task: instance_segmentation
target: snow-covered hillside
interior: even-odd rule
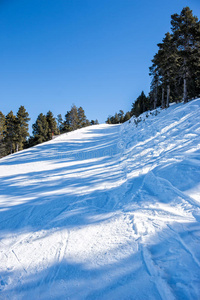
[[[160,112],[141,116],[141,121],[136,125],[134,119],[122,125],[96,125],[62,135],[51,141],[7,157],[0,160],[0,299],[46,299],[114,299],[139,299],[143,300],[150,299],[200,299],[200,98],[186,104],[178,104]]]

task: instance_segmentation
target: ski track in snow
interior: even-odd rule
[[[180,299],[200,299],[200,172],[200,98],[185,104],[172,104],[169,109],[146,112],[138,118],[137,126],[134,118],[121,125],[96,125],[59,136],[53,140],[9,156],[0,160],[0,299],[39,299],[43,300],[52,299],[114,299],[159,299],[163,300]]]

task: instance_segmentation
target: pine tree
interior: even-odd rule
[[[17,123],[16,118],[12,111],[10,111],[6,116],[5,122],[6,130],[5,139],[6,149],[8,154],[11,154],[15,152],[15,145],[17,138],[16,127],[17,129]]]
[[[78,128],[82,128],[83,127],[88,126],[88,124],[84,109],[81,107],[79,107],[77,113],[78,111]]]
[[[175,75],[178,71],[178,56],[176,48],[174,45],[172,35],[168,32],[167,32],[162,42],[158,44],[159,49],[158,53],[154,56],[154,61],[157,65],[160,73],[161,78],[162,94],[162,108],[168,107],[169,106],[170,94],[170,87],[174,82],[175,84],[175,80],[174,73]],[[167,90],[167,96],[166,103],[164,97],[165,91],[165,87]]]
[[[57,126],[59,130],[60,133],[63,133],[64,127],[64,122],[61,114],[58,114],[57,117]]]
[[[48,124],[48,140],[51,140],[54,135],[58,135],[59,134],[59,130],[58,129],[56,120],[51,111],[48,111],[46,115],[46,120]]]
[[[89,120],[86,117],[84,109],[81,107],[78,108],[74,105],[72,105],[71,110],[66,112],[65,119],[63,126],[63,132],[66,132],[74,130],[87,126],[91,125],[90,124]]]
[[[188,7],[184,7],[180,15],[176,14],[171,16],[171,20],[172,30],[174,42],[178,50],[179,62],[180,75],[183,81],[183,100],[185,104],[188,100],[188,90],[190,89],[189,84],[193,72],[196,71],[198,75],[198,70],[200,66],[200,61],[199,57],[200,51],[200,24],[197,17],[193,15],[192,10]],[[197,67],[195,62],[193,61],[197,61]]]
[[[124,119],[124,111],[122,110],[120,110],[118,114],[119,122],[122,123],[123,123]]]
[[[66,115],[65,116],[65,120],[63,124],[63,132],[67,132],[72,131],[70,119],[70,111],[67,111]]]
[[[74,105],[73,105],[70,112],[70,128],[71,126],[72,130],[74,130],[78,129],[79,118],[78,117],[78,111],[76,106]]]
[[[124,117],[123,122],[129,121],[128,120],[132,117],[131,116],[130,112],[127,112]]]
[[[132,105],[131,115],[135,115],[137,117],[142,113],[147,110],[147,98],[143,91],[142,91],[140,95]]]
[[[5,142],[4,138],[5,140],[6,126],[6,122],[4,114],[0,111],[0,158],[6,155],[7,154],[6,151]]]
[[[29,136],[28,127],[28,123],[30,119],[28,113],[24,107],[25,106],[20,106],[20,107],[17,113],[16,122],[16,151],[21,150],[24,148],[24,143],[25,143],[28,136]]]
[[[38,144],[49,140],[49,126],[45,115],[41,113],[40,113],[35,123],[32,127],[33,127],[33,132],[34,144]]]
[[[109,116],[106,121],[107,124],[112,124],[111,119],[111,117]]]
[[[152,78],[151,86],[150,89],[154,99],[153,104],[153,109],[157,109],[156,108],[158,104],[158,86],[159,88],[161,78],[160,77],[160,71],[155,59],[155,56],[153,60],[152,59],[153,64],[152,65],[149,69],[150,73],[149,74]]]

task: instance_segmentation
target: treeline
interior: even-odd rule
[[[52,112],[48,111],[46,115],[40,113],[36,121],[32,126],[33,130],[33,136],[30,137],[28,141],[28,147],[30,147],[46,141],[50,140],[55,136],[64,133],[68,132],[88,126],[98,124],[98,120],[93,120],[89,121],[86,116],[85,113],[84,109],[81,107],[78,108],[74,105],[72,105],[71,110],[66,112],[64,119],[63,119],[61,114],[58,115],[57,118],[54,117]]]
[[[115,113],[115,115],[113,116],[109,116],[106,121],[107,124],[116,124],[123,123],[127,121],[131,118],[131,116],[130,112],[124,113],[124,111],[122,110],[120,110],[119,113]]]
[[[32,126],[33,132],[32,130],[33,135],[29,137],[29,127],[28,123],[30,120],[29,115],[24,106],[20,106],[20,107],[15,117],[12,111],[5,116],[1,111],[0,114],[0,157],[22,150],[52,139],[54,136],[81,128],[86,126],[99,124],[97,120],[93,120],[89,121],[86,117],[84,109],[81,107],[77,108],[74,104],[69,112],[68,110],[63,121],[61,113],[55,118],[52,112],[48,111],[46,115],[40,113],[38,116],[36,122]]]
[[[20,106],[16,115],[16,117],[11,110],[5,117],[1,111],[0,114],[0,157],[2,157],[6,155],[11,154],[17,151],[24,149],[25,144],[27,141],[27,137],[29,136],[28,129],[28,121],[30,120],[29,115],[24,106]]]
[[[184,101],[185,104],[190,99],[200,96],[200,23],[197,17],[193,15],[192,10],[188,7],[184,7],[179,15],[174,13],[171,17],[171,33],[167,32],[164,37],[161,43],[158,44],[158,51],[154,56],[152,60],[152,64],[149,70],[149,74],[152,78],[149,95],[147,96],[142,92],[138,98],[133,102],[131,111],[129,112],[130,116],[138,116],[142,113],[148,110],[156,109],[160,105],[163,109],[168,107],[170,102],[177,102]],[[117,120],[117,114],[112,117],[109,117],[106,122],[115,124],[118,123],[122,123],[119,117]]]

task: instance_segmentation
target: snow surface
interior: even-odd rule
[[[0,160],[0,299],[109,299],[182,299],[200,299],[200,137],[200,98],[185,104],[171,105],[169,109],[151,113],[144,113],[137,125],[134,119],[121,125],[97,125],[61,135],[53,140],[7,157]]]

